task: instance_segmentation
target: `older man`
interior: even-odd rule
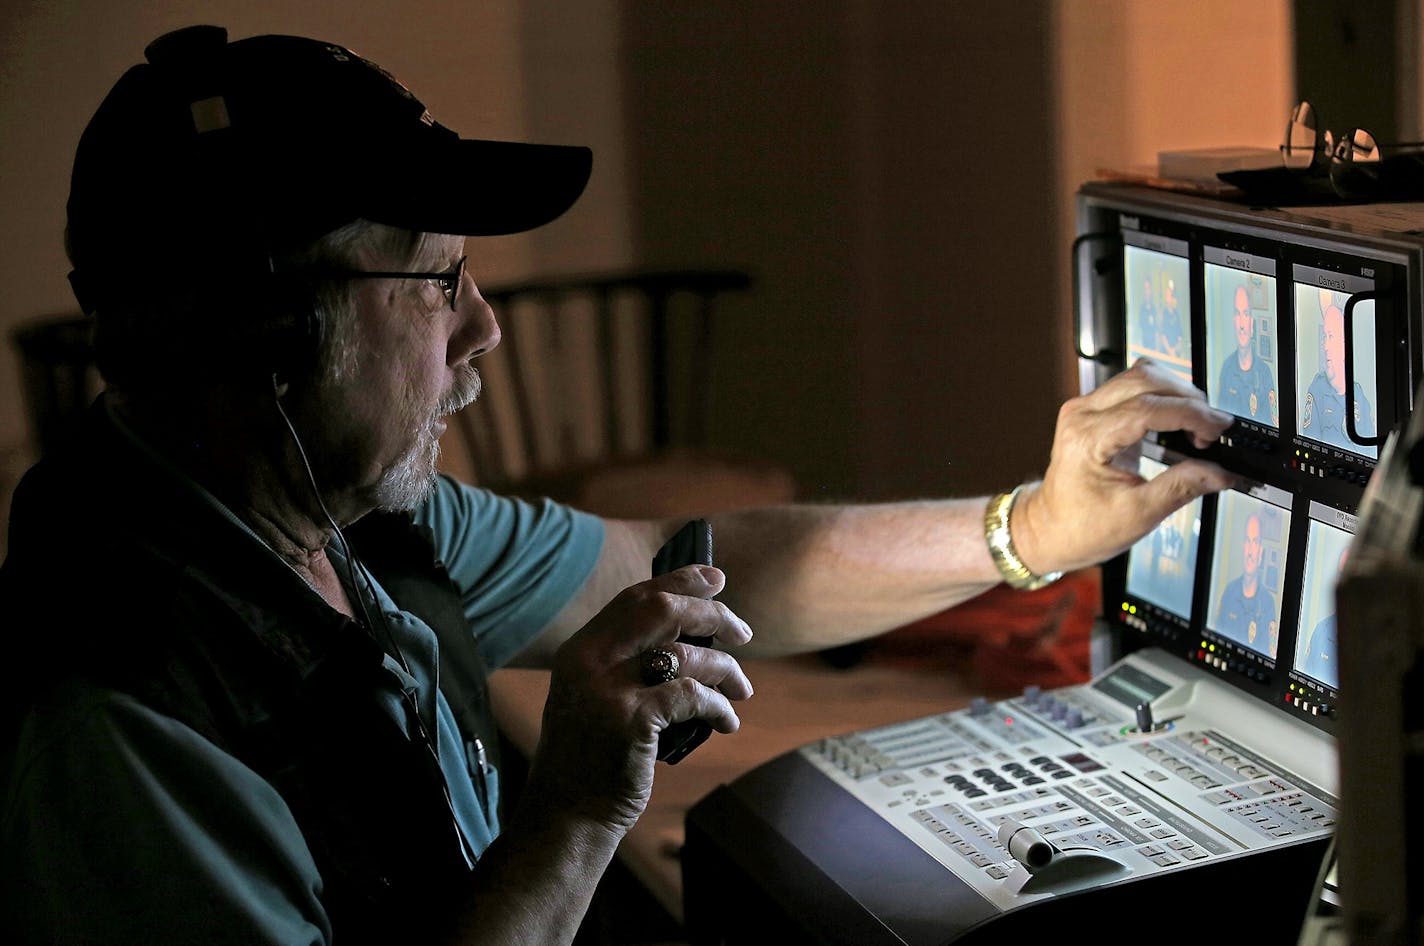
[[[1264,550],[1260,515],[1253,513],[1246,518],[1243,536],[1242,572],[1223,589],[1219,599],[1214,629],[1260,652],[1275,657],[1278,640],[1278,614],[1274,597],[1263,579]]]
[[[1259,358],[1255,345],[1255,320],[1252,312],[1249,293],[1245,285],[1240,285],[1233,294],[1233,322],[1236,347],[1226,358],[1221,369],[1216,402],[1216,406],[1242,417],[1279,426],[1275,381],[1269,366]]]
[[[553,219],[576,199],[590,171],[586,150],[458,139],[381,69],[338,46],[288,36],[228,41],[223,30],[197,28],[158,39],[97,110],[76,153],[67,231],[76,292],[96,317],[96,348],[109,386],[74,448],[39,465],[18,489],[0,592],[12,638],[4,719],[3,936],[8,942],[306,943],[371,941],[569,942],[617,845],[648,802],[659,732],[694,718],[728,734],[753,686],[727,649],[772,655],[851,642],[943,608],[1006,578],[1025,588],[1119,552],[1177,505],[1227,482],[1210,464],[1185,463],[1147,483],[1111,463],[1149,430],[1184,429],[1205,445],[1228,423],[1194,391],[1148,362],[1065,408],[1043,483],[984,499],[847,507],[786,507],[715,516],[719,568],[690,566],[650,579],[649,560],[681,523],[604,521],[566,508],[499,498],[434,475],[442,419],[478,393],[473,360],[499,342],[499,329],[466,264],[463,236],[517,232]],[[516,660],[553,667],[542,737],[517,806],[502,825],[485,670]],[[678,643],[680,634],[714,638],[715,648]],[[648,653],[674,672],[649,679]]]

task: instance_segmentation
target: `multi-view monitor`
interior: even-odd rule
[[[1408,406],[1408,330],[1404,324],[1406,267],[1398,261],[1265,232],[1123,213],[1121,234],[1120,331],[1123,367],[1148,357],[1199,388],[1209,403],[1237,418],[1218,443],[1202,451],[1170,433],[1152,434],[1142,442],[1137,472],[1150,480],[1186,459],[1206,458],[1240,475],[1238,487],[1194,501],[1176,512],[1104,570],[1105,601],[1120,620],[1262,697],[1286,704],[1326,728],[1333,725],[1339,685],[1333,591],[1354,534],[1359,502],[1386,433]]]

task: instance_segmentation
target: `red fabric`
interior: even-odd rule
[[[1002,584],[957,606],[884,635],[884,645],[890,648],[919,650],[953,647],[967,652],[968,665],[978,684],[989,691],[1014,692],[1031,683],[1047,688],[1084,683],[1090,677],[1090,632],[1100,611],[1101,583],[1097,568],[1068,574],[1060,581],[1037,591],[1019,591]]]

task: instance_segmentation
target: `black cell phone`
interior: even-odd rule
[[[704,518],[690,521],[665,543],[654,557],[651,572],[656,576],[690,564],[713,565],[712,531],[709,523]],[[684,758],[709,737],[712,731],[711,725],[701,720],[688,720],[671,725],[659,734],[657,758],[670,764],[675,764]],[[704,646],[710,645],[712,638],[681,636],[678,641]]]

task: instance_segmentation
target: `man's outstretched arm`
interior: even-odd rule
[[[783,653],[834,646],[892,629],[965,600],[1002,580],[984,540],[987,497],[965,499],[837,507],[801,506],[731,513],[713,518],[720,564],[728,575],[723,600],[754,629],[756,636],[742,654]],[[1025,566],[1038,575],[1091,566],[1119,554],[1191,498],[1232,485],[1234,478],[1216,466],[1200,461],[1182,462],[1150,482],[1137,475],[1135,447],[1149,431],[1184,430],[1202,447],[1214,440],[1232,419],[1209,407],[1198,390],[1156,365],[1143,362],[1088,395],[1068,401],[1060,411],[1050,463],[1041,483],[1029,484],[1012,506],[1011,539]]]
[[[819,649],[857,640],[897,627],[972,597],[1001,580],[984,540],[986,497],[859,505],[797,505],[741,510],[712,516],[717,564],[728,576],[721,600],[752,627],[756,636],[740,653],[762,655]],[[1011,539],[1025,565],[1038,575],[1095,565],[1123,551],[1175,509],[1198,496],[1232,485],[1233,477],[1210,462],[1184,461],[1149,482],[1136,474],[1136,446],[1149,431],[1183,430],[1201,447],[1211,442],[1231,423],[1231,416],[1208,406],[1201,392],[1169,371],[1144,359],[1091,393],[1068,401],[1060,410],[1049,466],[1041,482],[1027,486],[1011,510]],[[555,621],[554,631],[531,656],[547,653],[622,588],[646,577],[653,552],[682,522],[617,522],[609,522],[605,548],[596,571],[576,601]]]

